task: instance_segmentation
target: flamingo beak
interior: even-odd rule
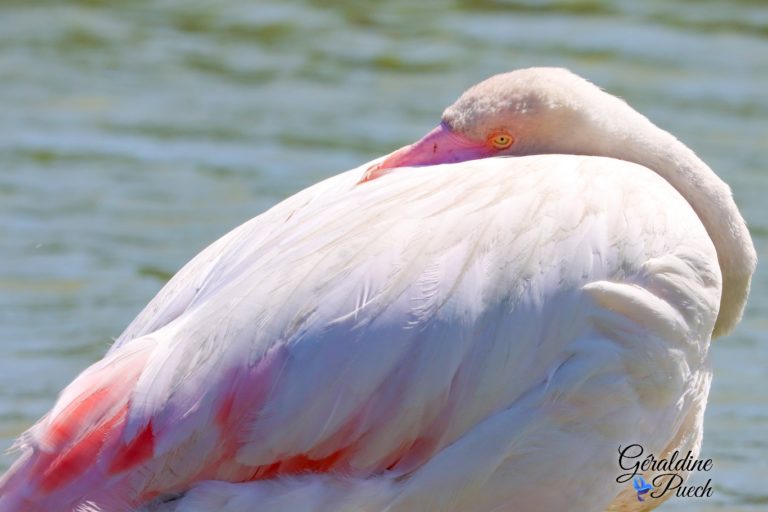
[[[457,162],[488,157],[494,154],[493,149],[483,142],[472,141],[461,135],[454,133],[445,123],[441,124],[415,143],[399,149],[389,155],[382,161],[368,168],[359,183],[370,181],[386,174],[395,168],[433,165]]]

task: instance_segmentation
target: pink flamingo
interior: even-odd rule
[[[160,291],[102,359],[83,372],[63,392],[51,411],[18,440],[19,460],[0,481],[0,512],[110,511],[438,511],[442,512],[646,510],[655,501],[638,502],[631,484],[616,485],[618,446],[636,442],[659,456],[675,450],[698,452],[711,373],[708,355],[710,338],[728,333],[740,319],[757,259],[749,234],[728,187],[691,150],[618,99],[564,69],[535,68],[497,75],[471,88],[444,112],[441,125],[421,140],[380,160],[313,185],[232,231],[196,256]]]

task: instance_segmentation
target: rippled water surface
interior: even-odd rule
[[[112,341],[173,272],[216,237],[302,187],[404,145],[435,125],[443,108],[470,84],[497,72],[532,65],[565,65],[622,97],[694,148],[731,186],[750,225],[762,261],[767,261],[768,213],[768,8],[763,1],[567,1],[275,2],[238,0],[217,2],[141,1],[26,2],[5,0],[0,2],[0,442],[3,447],[51,406],[58,391],[84,367],[101,356]],[[672,499],[661,509],[755,511],[768,508],[768,399],[764,388],[768,367],[768,277],[759,269],[744,322],[734,335],[713,345],[715,376],[707,418],[703,456],[714,459],[712,499]]]

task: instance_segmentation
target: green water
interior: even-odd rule
[[[691,146],[730,184],[751,228],[761,259],[768,262],[768,176],[765,165],[768,148],[768,5],[763,1],[572,1],[273,2],[240,0],[214,2],[4,1],[0,1],[0,447],[4,447],[51,406],[58,391],[104,350],[172,273],[216,237],[300,188],[410,142],[436,124],[442,109],[470,84],[497,72],[533,65],[564,65],[619,95]],[[714,497],[696,500],[672,499],[661,510],[756,511],[768,508],[768,399],[764,390],[768,367],[768,278],[761,268],[755,277],[751,302],[738,332],[713,346],[715,377],[707,416],[703,458],[713,458]]]

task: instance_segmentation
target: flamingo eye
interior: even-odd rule
[[[506,149],[511,146],[514,140],[510,135],[506,134],[497,134],[490,139],[490,142],[493,147],[499,150]]]

